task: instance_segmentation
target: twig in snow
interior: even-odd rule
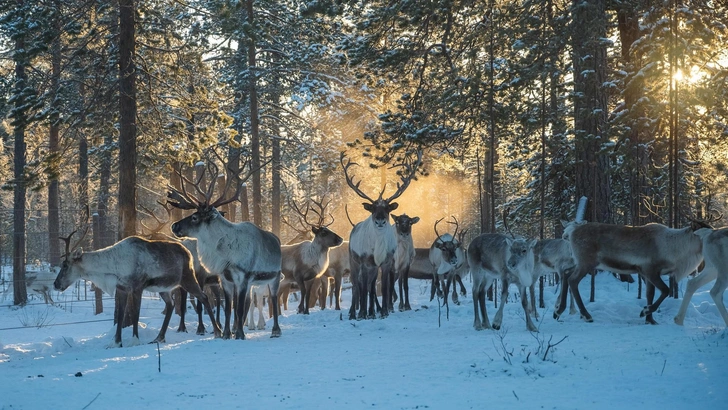
[[[72,347],[65,337],[62,337],[63,339],[69,347]]]
[[[545,352],[543,357],[543,361],[545,361],[548,353],[551,348],[556,346],[562,342],[567,338],[568,338],[568,335],[563,337],[560,341],[554,344],[551,344],[551,341],[553,337],[553,335],[552,335],[549,340],[548,345]]]
[[[161,372],[161,353],[160,349],[159,342],[157,342],[158,356],[158,372],[162,373]]]
[[[666,358],[664,361],[662,370],[660,375],[662,376],[664,372],[666,364]]]
[[[517,395],[513,389],[512,391],[513,395],[515,396],[518,401],[520,401],[519,397]]]
[[[99,392],[87,405],[82,408],[82,410],[84,410],[88,408],[100,395],[101,393]]]

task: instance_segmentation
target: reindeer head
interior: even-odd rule
[[[398,234],[404,236],[410,236],[411,234],[412,227],[415,223],[419,222],[420,218],[418,217],[413,217],[411,218],[405,214],[399,216],[392,214],[391,215],[395,222],[395,226]]]
[[[88,226],[87,226],[81,238],[72,246],[70,245],[71,237],[78,231],[74,230],[68,237],[60,237],[59,239],[65,242],[65,254],[58,274],[54,282],[54,288],[59,291],[64,291],[71,285],[81,278],[82,270],[77,262],[82,261],[83,249],[78,246],[83,240],[88,232]]]
[[[437,238],[434,244],[442,253],[442,262],[438,268],[438,274],[442,274],[447,272],[452,269],[456,269],[460,267],[464,261],[464,253],[462,249],[458,234],[459,227],[459,223],[456,218],[452,215],[453,222],[448,221],[449,224],[455,225],[455,233],[451,235],[452,234],[447,233],[443,235],[439,234],[436,226],[445,218],[441,218],[435,222],[434,228]]]
[[[193,214],[172,224],[171,230],[177,237],[196,237],[200,229],[222,215],[216,208],[237,200],[243,186],[243,182],[252,174],[252,170],[247,173],[246,177],[241,179],[238,172],[230,171],[221,195],[216,199],[212,200],[219,170],[213,161],[209,161],[207,165],[199,174],[196,181],[192,182],[179,171],[176,171],[183,181],[181,191],[168,185],[167,202],[174,207],[185,210],[196,210]],[[212,175],[211,181],[205,191],[200,187],[206,171]],[[192,185],[197,193],[197,197],[186,191],[185,185]],[[238,184],[233,194],[229,194],[233,183]]]
[[[393,201],[404,193],[414,176],[421,162],[422,152],[418,151],[417,156],[417,160],[413,162],[403,162],[397,165],[403,168],[399,173],[401,181],[397,183],[397,191],[387,199],[383,199],[384,189],[380,192],[378,199],[374,200],[359,189],[361,181],[354,183],[348,172],[350,167],[357,164],[348,160],[344,164],[345,152],[341,153],[340,159],[345,175],[347,183],[357,195],[366,200],[363,204],[364,209],[370,212],[372,221],[377,229],[383,229],[389,225],[389,214],[398,208],[398,204]]]
[[[530,286],[532,279],[532,274],[534,267],[535,260],[534,253],[534,248],[538,240],[534,239],[529,241],[520,238],[516,239],[506,238],[509,249],[509,256],[506,262],[506,266],[510,273],[516,276],[521,284],[525,286]]]

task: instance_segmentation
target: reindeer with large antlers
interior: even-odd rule
[[[250,285],[269,285],[272,300],[277,300],[281,273],[281,246],[277,236],[256,226],[249,222],[233,223],[225,219],[216,208],[236,200],[243,186],[242,182],[246,180],[254,170],[241,179],[238,173],[228,178],[219,198],[212,200],[216,178],[212,179],[206,191],[199,186],[206,171],[202,171],[195,182],[190,181],[180,172],[182,180],[195,188],[199,198],[187,192],[183,183],[180,191],[169,186],[168,201],[171,205],[181,209],[196,210],[193,214],[172,224],[172,232],[179,237],[191,237],[196,239],[201,263],[211,272],[221,272],[226,280],[234,283],[238,292],[236,304],[236,339],[244,339],[243,322],[247,316],[250,303]],[[280,337],[281,331],[278,322],[278,306],[274,303],[273,327],[271,337]],[[230,338],[230,307],[226,306],[226,320],[223,337]],[[219,170],[213,162],[209,162],[207,168],[212,175],[218,175]],[[233,193],[229,194],[234,180],[237,186]]]
[[[304,211],[293,202],[292,205],[295,211],[299,214],[302,224],[309,225],[314,236],[313,240],[304,241],[293,245],[285,245],[281,247],[282,257],[282,270],[284,278],[281,284],[281,296],[287,301],[290,285],[295,282],[301,290],[301,296],[298,308],[298,313],[309,314],[310,296],[313,281],[322,277],[329,264],[329,249],[342,245],[343,239],[327,227],[333,223],[332,216],[330,222],[326,223],[327,216],[326,209],[330,202],[324,202],[323,198],[321,201],[312,200],[314,207],[307,203]],[[317,220],[309,221],[309,216],[312,211],[317,216]]]
[[[391,284],[394,279],[394,256],[397,246],[395,228],[390,224],[389,217],[391,212],[398,208],[398,204],[394,200],[403,194],[414,177],[421,162],[422,152],[418,151],[416,161],[402,163],[403,170],[399,173],[401,181],[397,183],[397,188],[394,194],[386,199],[383,198],[384,188],[380,193],[378,199],[374,200],[365,194],[360,188],[361,181],[355,183],[349,173],[351,166],[356,164],[349,160],[345,163],[345,152],[341,153],[340,161],[343,168],[347,184],[358,196],[367,201],[363,203],[364,208],[371,213],[370,217],[355,225],[350,235],[349,248],[351,270],[352,292],[352,304],[349,314],[350,319],[356,318],[356,308],[359,307],[358,319],[374,318],[376,294],[374,288],[379,268],[382,272],[382,297],[381,316],[386,317],[393,308],[390,294]]]

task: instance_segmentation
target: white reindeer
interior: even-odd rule
[[[421,161],[422,152],[418,152],[417,159],[414,163],[403,163],[404,171],[400,174],[401,182],[397,182],[397,191],[387,199],[383,198],[384,189],[380,194],[377,200],[373,200],[360,190],[361,181],[354,183],[348,172],[350,167],[355,164],[350,161],[344,163],[345,153],[342,151],[340,159],[348,186],[357,194],[368,202],[363,203],[364,208],[372,214],[366,219],[355,225],[350,235],[349,246],[352,286],[352,303],[349,313],[350,320],[357,318],[356,309],[359,308],[358,319],[374,318],[376,294],[375,285],[379,269],[382,273],[382,304],[380,312],[382,317],[386,317],[393,308],[390,292],[392,288],[391,284],[394,279],[394,254],[397,248],[396,233],[389,220],[390,213],[399,207],[397,203],[393,201],[404,193],[414,176]]]
[[[703,254],[705,265],[701,273],[695,277],[688,281],[682,303],[678,312],[674,319],[674,323],[682,326],[688,306],[693,295],[698,289],[714,280],[716,281],[710,291],[710,294],[716,305],[727,327],[728,325],[728,313],[723,301],[723,294],[728,286],[728,228],[717,229],[705,228],[696,230],[695,234],[700,237],[703,245]]]
[[[479,330],[492,327],[487,315],[485,301],[486,291],[492,284],[495,279],[500,279],[502,283],[501,303],[492,324],[493,329],[500,329],[502,323],[503,309],[508,296],[509,285],[513,280],[517,284],[521,297],[521,301],[526,319],[527,330],[534,332],[539,331],[532,321],[528,311],[526,288],[530,286],[533,280],[534,248],[537,240],[512,239],[500,234],[490,234],[482,234],[474,239],[470,244],[467,251],[467,256],[473,280],[472,296],[474,303],[474,329]]]
[[[256,329],[261,330],[265,330],[265,318],[263,312],[264,302],[264,298],[270,297],[269,291],[267,286],[263,287],[256,285],[252,285],[250,290],[251,294],[251,305],[249,309],[248,317],[246,319],[245,323],[250,330]],[[254,312],[257,308],[258,315],[257,326],[256,323]]]
[[[186,192],[183,184],[182,192],[170,187],[168,203],[180,209],[192,209],[197,210],[193,214],[172,224],[172,232],[179,237],[191,237],[197,239],[200,262],[211,272],[222,272],[224,279],[234,284],[237,291],[236,312],[235,318],[236,326],[235,339],[245,339],[243,324],[250,306],[250,285],[269,285],[272,300],[277,300],[281,273],[281,248],[279,238],[272,233],[261,229],[250,222],[233,223],[225,219],[215,208],[236,200],[242,188],[242,183],[239,183],[234,194],[226,198],[233,180],[241,181],[237,175],[228,179],[220,197],[212,201],[216,178],[213,178],[207,190],[203,191],[199,185],[206,171],[202,171],[195,182],[190,181],[180,173],[182,180],[194,187],[203,199],[199,200]],[[278,305],[274,303],[273,327],[271,337],[278,337],[282,334],[278,321]],[[229,318],[226,307],[226,321],[223,338],[231,337]],[[207,166],[212,175],[218,175],[218,169],[211,161]]]
[[[410,217],[405,214],[399,216],[392,214],[392,217],[395,222],[397,245],[395,253],[395,276],[398,280],[399,286],[399,310],[404,311],[411,310],[409,299],[409,285],[408,283],[410,266],[415,258],[415,250],[413,240],[411,233],[413,225],[420,221],[420,217]],[[392,291],[394,286],[392,282]]]
[[[53,282],[57,275],[57,273],[53,269],[42,267],[40,271],[26,273],[26,287],[30,290],[44,297],[44,303],[49,304],[54,304],[51,294],[51,290],[53,290]]]
[[[88,280],[108,294],[114,296],[118,291],[116,315],[117,327],[114,342],[116,346],[121,347],[121,333],[128,296],[131,295],[134,344],[138,342],[138,323],[140,312],[142,290],[159,292],[166,305],[166,311],[164,321],[158,336],[152,342],[165,342],[166,331],[173,312],[173,303],[169,292],[175,288],[181,286],[204,303],[213,323],[215,337],[221,337],[221,332],[215,321],[207,298],[200,288],[194,273],[191,254],[181,243],[169,241],[151,241],[135,236],[128,237],[109,247],[97,251],[85,252],[80,248],[75,249],[69,257],[70,234],[67,242],[67,255],[55,280],[54,287],[61,292],[81,278]]]
[[[657,324],[652,315],[669,294],[669,288],[661,279],[660,275],[671,275],[678,282],[697,269],[703,260],[701,238],[694,233],[692,228],[676,229],[654,223],[641,226],[628,226],[597,223],[585,223],[579,224],[572,222],[567,225],[563,235],[570,243],[576,267],[574,271],[562,285],[558,310],[554,312],[554,318],[558,320],[566,306],[566,295],[570,288],[583,319],[588,322],[593,322],[592,316],[586,310],[577,285],[585,275],[597,269],[607,270],[615,273],[626,274],[637,273],[645,279],[647,304],[640,313],[640,317],[645,317],[647,323]],[[661,292],[660,297],[653,303],[656,286]]]

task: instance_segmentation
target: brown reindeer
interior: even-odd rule
[[[703,259],[701,239],[694,233],[692,228],[676,229],[654,223],[641,226],[628,226],[597,223],[585,223],[579,224],[572,222],[567,225],[562,237],[570,242],[576,267],[571,275],[562,283],[559,308],[554,314],[554,318],[558,319],[565,309],[567,294],[570,288],[583,319],[588,322],[593,322],[592,316],[586,310],[577,285],[586,274],[598,269],[624,274],[638,273],[645,279],[647,303],[639,315],[651,324],[657,324],[652,315],[669,294],[669,287],[661,280],[661,275],[673,276],[678,282],[697,269]],[[653,303],[656,287],[661,291],[660,297]]]
[[[282,270],[284,278],[281,284],[281,290],[280,295],[286,303],[291,283],[296,283],[301,291],[301,296],[298,308],[298,313],[309,314],[310,301],[309,296],[311,292],[312,282],[322,277],[329,264],[329,249],[341,245],[343,239],[328,228],[333,222],[333,218],[326,224],[326,209],[330,201],[325,203],[323,199],[319,201],[312,201],[314,208],[308,203],[303,211],[298,205],[294,208],[302,219],[302,223],[309,225],[314,236],[314,240],[306,241],[291,245],[285,245],[281,247],[282,257]],[[314,221],[309,221],[310,212],[316,214],[319,218]]]

